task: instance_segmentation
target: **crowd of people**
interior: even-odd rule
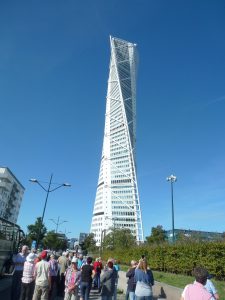
[[[103,300],[112,300],[112,296],[116,300],[116,289],[118,277],[119,266],[113,258],[109,259],[104,267],[100,256],[93,261],[91,257],[84,258],[82,254],[78,254],[74,252],[64,252],[58,258],[56,255],[45,250],[37,254],[35,249],[33,249],[29,252],[27,246],[23,246],[21,251],[13,257],[15,268],[13,275],[12,282],[11,300],[52,300],[59,296],[65,300],[88,300],[91,288],[95,288]]]
[[[58,258],[56,255],[45,250],[37,254],[35,248],[29,252],[27,246],[23,246],[21,252],[13,257],[15,268],[12,280],[12,285],[11,300],[54,300],[58,296],[65,300],[88,300],[91,288],[95,288],[103,300],[117,300],[117,294],[118,274],[120,267],[116,260],[110,257],[103,267],[103,265],[101,257],[96,258],[94,262],[91,257],[84,258],[82,254],[77,255],[77,253],[68,252],[64,252]],[[127,279],[127,290],[125,300],[153,300],[153,292],[154,278],[153,273],[147,264],[147,259],[143,256],[139,261],[132,260],[131,265],[126,274]],[[195,278],[195,282],[186,286],[183,291],[181,296],[181,300],[218,300],[219,296],[212,282],[209,278],[207,270],[201,267],[196,267],[193,272]]]

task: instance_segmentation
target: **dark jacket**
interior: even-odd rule
[[[128,277],[128,281],[127,283],[128,285],[127,290],[130,292],[135,292],[136,284],[135,277],[134,279],[135,273],[135,267],[130,269],[129,270],[126,274],[126,277]]]
[[[102,288],[101,293],[102,296],[113,296],[114,294],[116,278],[117,278],[117,273],[115,269],[106,269],[104,273],[103,274],[100,279]]]

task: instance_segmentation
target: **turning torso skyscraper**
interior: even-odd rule
[[[106,105],[106,114],[103,145],[99,177],[93,213],[91,228],[91,232],[94,233],[97,245],[100,245],[103,233],[108,233],[112,227],[130,229],[132,233],[136,238],[137,242],[143,242],[143,231],[136,172],[136,149],[135,145],[136,139],[136,81],[137,55],[136,44],[131,43],[117,38],[110,37],[111,50],[111,54]]]

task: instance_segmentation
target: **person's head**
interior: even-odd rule
[[[195,276],[196,281],[202,284],[203,285],[205,285],[207,280],[208,275],[208,271],[205,268],[201,267],[195,267],[192,273],[193,273],[194,278]]]
[[[77,267],[77,262],[73,261],[72,260],[71,265],[74,270],[75,270],[79,269]]]
[[[133,260],[131,262],[131,266],[132,268],[137,266],[137,261]]]
[[[92,258],[91,257],[87,257],[87,261],[86,261],[88,265],[89,263],[89,266],[92,262]]]
[[[109,267],[107,268],[113,269],[113,262],[112,261],[108,261],[107,265]]]
[[[81,260],[83,259],[83,255],[81,253],[79,256],[80,261]]]
[[[99,258],[95,258],[97,259],[94,261],[98,262],[99,260]]]
[[[47,258],[47,252],[45,249],[43,252],[42,250],[40,257],[41,255],[41,259],[46,260]]]
[[[78,261],[78,260],[75,256],[73,257],[71,262],[73,263],[77,263]]]
[[[145,272],[147,271],[147,263],[146,259],[141,259],[139,262],[139,269],[140,269]]]
[[[55,255],[53,254],[51,254],[50,257],[51,260],[54,260],[55,259]]]
[[[31,254],[30,252],[26,258],[26,261],[30,263],[34,263],[35,257],[36,259],[36,254],[31,252]]]
[[[23,247],[22,245],[22,250],[21,251],[23,255],[24,253],[24,255],[28,253],[28,246],[24,245]]]

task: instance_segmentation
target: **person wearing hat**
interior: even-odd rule
[[[29,253],[29,254],[26,258],[26,260],[24,264],[23,272],[21,289],[20,300],[28,300],[32,299],[32,297],[34,290],[34,283],[35,285],[34,278],[34,266],[35,268],[34,261],[37,255],[34,253]]]
[[[78,298],[78,289],[80,282],[81,277],[81,273],[78,269],[77,267],[77,263],[78,259],[75,257],[73,257],[71,263],[70,267],[67,268],[65,275],[65,293],[64,300],[77,300]]]
[[[36,264],[35,267],[34,273],[35,279],[35,287],[34,294],[32,300],[48,300],[48,296],[51,285],[50,274],[49,268],[49,264],[47,261],[47,251],[43,250],[41,254],[41,261]]]

